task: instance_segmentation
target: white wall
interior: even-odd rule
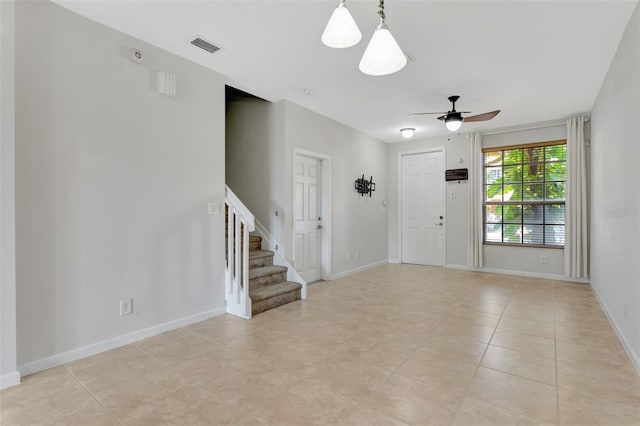
[[[294,147],[324,154],[331,156],[332,168],[332,276],[341,274],[374,264],[387,261],[387,208],[383,204],[388,194],[388,178],[386,166],[386,147],[385,143],[328,118],[320,115],[285,100],[285,150],[284,154],[285,174],[285,244],[288,256],[292,252],[293,242],[293,175],[292,168]],[[362,196],[354,190],[354,181],[363,175],[372,177],[377,187],[372,197]]]
[[[17,371],[16,344],[16,292],[15,269],[15,90],[14,86],[15,78],[15,6],[13,1],[1,1],[0,6],[0,133],[0,388],[10,386],[19,383],[20,377]]]
[[[468,148],[469,143],[466,135],[453,134],[448,136],[387,145],[387,165],[389,173],[389,256],[392,261],[401,260],[398,232],[398,155],[402,152],[413,152],[436,147],[446,147],[446,169],[468,168],[469,153]],[[484,269],[555,277],[564,275],[564,250],[556,249],[484,245],[483,249]],[[470,196],[468,183],[447,182],[445,189],[447,194],[446,211],[446,264],[455,267],[464,267],[468,266],[467,249],[469,242],[469,202]],[[566,139],[566,125],[559,125],[550,127],[529,130],[513,131],[483,136],[483,147],[493,147],[562,139]],[[547,256],[547,264],[540,263],[540,255]],[[455,193],[455,199],[450,197],[450,193]]]
[[[231,102],[227,109],[226,124],[226,183],[252,212],[256,218],[281,245],[284,240],[283,227],[283,215],[275,216],[275,211],[284,212],[284,103],[275,103],[256,99]]]
[[[239,101],[231,104],[227,112],[227,184],[250,209],[284,251],[286,259],[292,263],[293,251],[293,153],[295,148],[311,151],[330,156],[332,164],[332,227],[331,232],[332,250],[330,275],[335,276],[387,260],[387,213],[383,203],[387,195],[385,144],[351,128],[287,101],[274,103],[255,101]],[[374,177],[376,190],[371,198],[361,196],[354,191],[354,180],[363,174]]]
[[[20,2],[16,9],[16,155],[18,364],[47,365],[38,360],[175,320],[213,312],[224,308],[224,216],[207,216],[207,201],[224,202],[224,82],[218,74],[76,15],[48,2]],[[169,71],[177,76],[177,97],[173,99],[159,95],[155,90],[156,71]],[[134,298],[134,315],[119,317],[119,300]],[[128,58],[131,46],[144,50],[145,65],[133,64]]]
[[[637,7],[631,19],[599,93],[592,112],[591,133],[591,243],[591,284],[628,350],[640,374],[640,170],[638,166],[640,159],[640,67],[640,7]]]
[[[397,262],[401,261],[401,248],[399,236],[398,196],[399,192],[399,154],[405,152],[413,152],[431,148],[444,147],[446,156],[445,169],[468,168],[468,159],[467,138],[463,135],[453,135],[443,137],[391,144],[387,145],[387,165],[389,180],[389,256],[392,261]],[[467,266],[468,226],[469,186],[467,182],[449,182],[444,184],[447,196],[445,220],[446,226],[446,265]],[[455,198],[450,198],[450,193],[455,193]]]
[[[564,275],[564,249],[558,249],[540,248],[485,245],[483,251],[484,269],[491,269],[533,273],[543,275]],[[562,124],[557,126],[489,135],[483,136],[482,147],[495,147],[566,139],[566,125]],[[541,263],[539,258],[544,255],[548,259],[546,264]]]

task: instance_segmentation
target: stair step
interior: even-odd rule
[[[262,241],[262,237],[258,236],[250,235],[249,238],[249,250],[252,251],[257,250],[261,250]]]
[[[252,269],[273,265],[273,260],[274,252],[266,250],[253,250],[249,252],[249,268]]]
[[[301,299],[301,291],[302,285],[298,283],[285,281],[266,285],[254,290],[250,290],[250,297],[252,301],[252,314],[257,314],[284,304]]]
[[[258,236],[249,235],[249,249],[250,251],[257,250],[261,250],[262,241],[262,237]],[[225,248],[228,241],[228,236],[225,232]]]
[[[260,288],[260,287],[281,282],[286,281],[287,272],[288,268],[283,266],[273,265],[257,268],[249,269],[249,285],[250,291]]]

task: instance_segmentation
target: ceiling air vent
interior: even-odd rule
[[[220,48],[205,40],[199,37],[198,37],[192,41],[190,43],[200,48],[209,52],[210,53],[214,53],[219,50],[220,50]]]

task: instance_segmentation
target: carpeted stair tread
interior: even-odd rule
[[[253,235],[249,235],[249,250],[252,251],[261,250],[262,242],[262,237]]]
[[[277,284],[271,284],[257,289],[250,292],[250,297],[253,302],[258,302],[264,300],[283,294],[299,290],[303,287],[301,284],[293,282],[282,282]]]
[[[277,273],[285,272],[289,269],[287,267],[275,265],[268,266],[256,268],[249,269],[249,280],[256,278],[265,276]]]
[[[273,251],[263,250],[252,250],[250,251],[249,252],[249,258],[257,258],[268,257],[273,256],[274,252]]]

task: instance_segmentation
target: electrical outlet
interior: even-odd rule
[[[122,316],[129,315],[133,313],[133,299],[127,299],[129,300],[124,300],[120,301],[120,316]]]
[[[540,255],[539,260],[540,263],[543,264],[547,264],[548,262],[547,256],[545,255]]]
[[[346,260],[349,261],[351,260],[351,253],[347,253],[346,256]]]
[[[358,259],[360,258],[359,251],[355,251],[354,257],[356,258],[354,259]]]

